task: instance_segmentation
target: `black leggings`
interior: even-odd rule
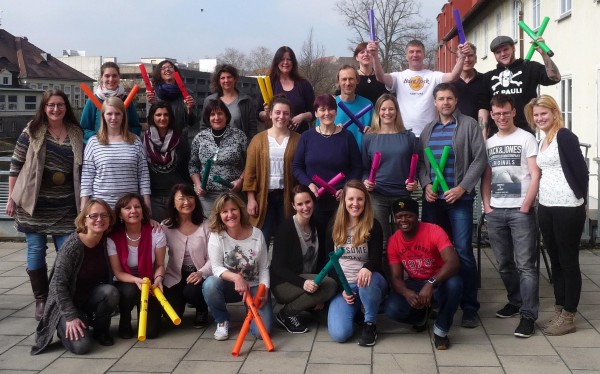
[[[131,323],[131,312],[134,306],[138,306],[138,318],[139,316],[139,306],[141,298],[141,293],[136,284],[132,283],[116,282],[116,286],[119,291],[120,297],[119,303],[120,317],[123,321]],[[146,337],[149,339],[156,338],[160,332],[162,308],[156,298],[151,295],[150,294],[148,302],[148,312]]]

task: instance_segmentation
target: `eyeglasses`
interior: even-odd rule
[[[170,65],[166,65],[161,67],[161,71],[174,70],[174,67]]]
[[[508,117],[512,114],[512,111],[508,111],[510,112],[500,112],[492,113],[491,115],[493,118]]]
[[[99,214],[95,213],[91,214],[89,214],[85,216],[85,217],[95,221],[99,219],[104,220],[109,218],[110,216],[109,214],[103,213]]]
[[[175,199],[177,200],[175,201],[180,202],[190,202],[195,200],[196,199],[192,196],[181,196]]]
[[[63,109],[67,106],[66,105],[65,103],[49,103],[45,105],[47,106],[46,107],[50,109],[56,109],[54,108]]]

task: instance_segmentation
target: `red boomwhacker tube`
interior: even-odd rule
[[[154,92],[152,85],[148,76],[148,74],[144,64],[140,64],[139,67],[140,71],[146,87],[145,87],[147,92]]]
[[[188,97],[189,95],[181,78],[179,74],[179,72],[175,71],[173,74],[175,80],[185,100]]]
[[[140,87],[136,84],[135,84],[127,97],[124,102],[125,109],[127,109],[137,94],[139,90]]]
[[[84,93],[92,102],[97,108],[99,110],[103,109],[102,108],[102,104],[94,94],[90,88],[84,83],[83,82],[79,84],[81,89]]]

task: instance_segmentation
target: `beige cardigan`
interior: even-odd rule
[[[244,192],[251,191],[255,192],[258,205],[258,216],[250,216],[250,221],[253,226],[261,228],[266,214],[267,197],[268,193],[268,182],[270,162],[269,161],[269,147],[267,130],[257,134],[252,140],[247,150],[243,189]],[[292,172],[292,162],[294,155],[300,136],[298,133],[291,131],[290,135],[284,155],[284,212],[286,217],[292,216],[292,209],[290,193],[296,182]]]
[[[32,135],[29,130],[30,122],[23,131],[29,135],[30,141],[24,164],[18,176],[10,197],[14,201],[16,205],[24,209],[29,215],[33,215],[37,201],[42,180],[44,170],[46,151],[45,134],[47,130],[47,124],[41,124],[36,133]],[[74,156],[73,171],[73,181],[77,211],[80,211],[80,172],[82,163],[83,151],[83,131],[78,125],[66,124],[68,134]]]

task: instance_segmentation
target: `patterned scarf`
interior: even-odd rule
[[[165,101],[173,101],[177,99],[183,99],[183,96],[180,91],[178,86],[175,84],[161,83],[163,84],[158,84],[154,86],[155,91],[158,98]]]
[[[117,90],[110,90],[104,87],[105,86],[101,83],[100,83],[97,88],[95,94],[102,102],[106,100],[107,98],[111,97],[116,96],[122,99],[123,100],[125,96],[125,92],[124,88],[120,85],[118,86]]]
[[[158,130],[155,126],[150,126],[148,131],[144,132],[144,143],[148,157],[148,162],[156,166],[160,166],[161,169],[169,169],[172,165],[175,159],[175,151],[180,142],[180,136],[171,129],[169,129],[163,141],[161,139]]]

